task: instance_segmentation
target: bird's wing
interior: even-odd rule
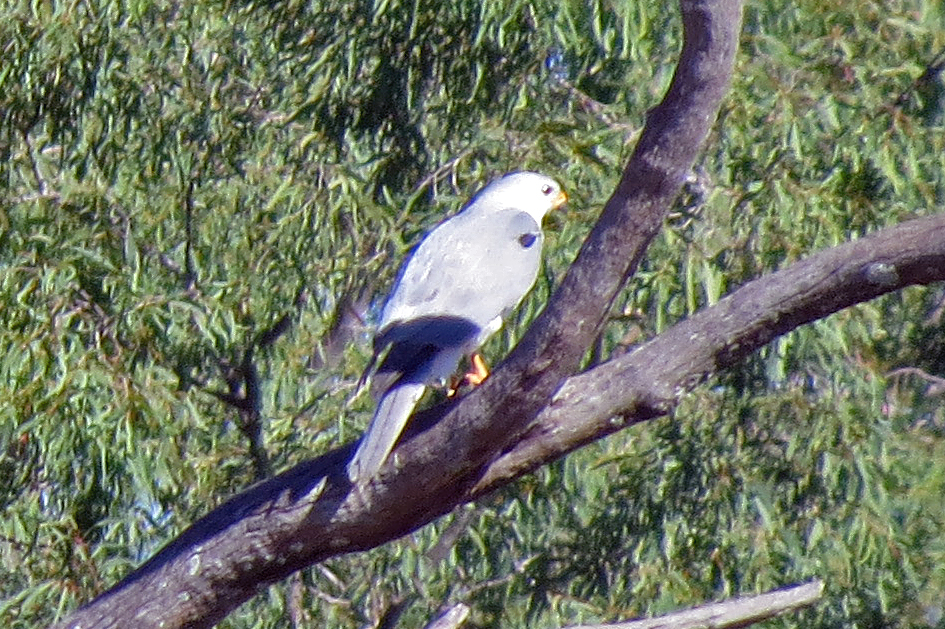
[[[482,329],[514,308],[535,282],[539,268],[542,239],[540,227],[528,213],[515,210],[503,210],[490,214],[459,214],[442,224],[425,238],[409,260],[384,308],[381,323],[383,327],[399,321],[409,321],[425,317],[445,317],[466,319]]]
[[[422,317],[439,315],[462,316],[461,311],[455,307],[455,302],[473,297],[465,289],[464,277],[468,270],[468,261],[476,259],[477,251],[468,237],[478,221],[470,221],[468,215],[461,213],[441,224],[424,238],[408,259],[383,309],[381,324],[382,329],[391,323],[398,321],[408,321]]]
[[[428,383],[449,376],[430,371],[419,374],[423,367],[440,350],[452,348],[466,348],[473,344],[481,333],[481,329],[469,320],[461,317],[431,316],[408,321],[394,322],[379,332],[374,341],[375,357],[381,356],[372,379],[372,394],[377,399],[399,379],[414,380],[424,376],[429,378]]]
[[[372,392],[376,399],[402,378],[417,380],[414,376],[437,351],[458,349],[457,358],[472,352],[501,327],[503,317],[513,310],[535,282],[540,262],[541,230],[531,216],[524,212],[509,210],[497,212],[490,216],[470,217],[461,214],[442,224],[423,241],[408,262],[384,308],[381,325],[374,343],[376,372],[372,376]],[[457,365],[444,365],[439,370],[426,372],[427,384],[449,376]]]

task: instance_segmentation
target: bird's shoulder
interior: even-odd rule
[[[402,267],[385,305],[382,317],[382,326],[394,320],[408,320],[429,315],[452,315],[459,311],[465,312],[482,327],[498,313],[514,306],[533,283],[539,262],[542,239],[541,228],[532,216],[525,212],[510,208],[485,212],[470,207],[441,224],[424,238]]]

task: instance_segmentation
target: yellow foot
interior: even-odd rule
[[[472,369],[461,378],[452,378],[447,391],[447,396],[451,398],[456,396],[460,389],[466,385],[477,386],[483,382],[489,374],[489,370],[480,354],[474,353],[470,359]]]
[[[474,353],[470,360],[472,367],[471,371],[465,375],[464,382],[476,387],[483,382],[489,374],[489,370],[480,354]]]

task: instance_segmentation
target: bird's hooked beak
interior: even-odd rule
[[[561,190],[551,204],[551,210],[558,210],[568,202],[568,194],[563,190]],[[553,227],[559,223],[558,215],[552,212],[548,212],[544,217],[544,222],[548,225]]]
[[[558,209],[567,203],[568,199],[567,193],[563,190],[561,190],[556,198],[551,205],[552,209]]]

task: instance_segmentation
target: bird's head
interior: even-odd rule
[[[469,209],[475,208],[475,211],[497,211],[509,209],[518,209],[531,215],[539,225],[547,212],[560,207],[568,200],[567,194],[554,179],[538,173],[524,171],[510,173],[490,183],[480,190],[469,205]]]

